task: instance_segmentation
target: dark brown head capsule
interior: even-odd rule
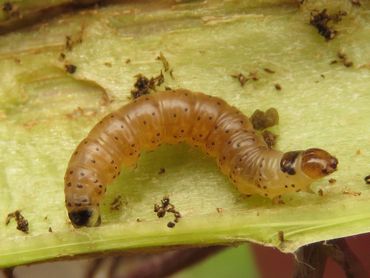
[[[337,170],[338,160],[327,152],[321,149],[316,148],[312,148],[307,150],[302,153],[301,167],[303,172],[309,177],[313,179],[318,179],[328,175]]]
[[[72,224],[75,228],[78,228],[86,226],[86,227],[99,226],[101,223],[101,219],[100,214],[98,209],[93,207],[89,207],[87,208],[80,208],[82,209],[75,208],[70,210],[68,214]]]

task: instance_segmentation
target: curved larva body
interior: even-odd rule
[[[221,99],[200,93],[194,93],[184,90],[162,92],[141,97],[110,114],[97,124],[79,145],[70,160],[65,176],[65,187],[66,203],[69,215],[74,225],[96,225],[99,217],[99,206],[107,187],[120,173],[121,164],[128,167],[136,164],[142,151],[153,150],[161,144],[173,144],[184,142],[194,146],[198,146],[209,155],[215,158],[222,172],[229,177],[242,194],[258,194],[271,198],[293,191],[307,191],[310,184],[316,177],[313,172],[312,163],[309,169],[304,172],[301,163],[305,158],[298,152],[283,153],[269,148],[260,136],[256,135],[247,117]],[[336,161],[332,161],[331,168],[325,170],[326,174],[331,173],[336,166]],[[313,149],[307,154],[322,150]]]

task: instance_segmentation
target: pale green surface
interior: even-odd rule
[[[370,189],[362,179],[370,173],[370,93],[370,45],[368,41],[370,33],[369,10],[355,9],[343,4],[350,14],[338,25],[339,37],[328,43],[308,23],[308,11],[289,4],[251,8],[230,0],[224,4],[211,1],[206,4],[178,4],[169,9],[165,3],[156,8],[146,5],[108,7],[81,17],[70,15],[44,26],[0,37],[0,185],[0,214],[4,219],[9,212],[20,209],[30,223],[30,233],[26,235],[16,230],[14,222],[7,226],[0,224],[0,267],[91,252],[187,244],[233,243],[239,241],[254,241],[290,252],[307,243],[362,233],[370,232]],[[256,109],[277,108],[280,114],[280,125],[273,130],[279,134],[278,148],[284,150],[301,149],[314,146],[326,149],[338,157],[340,170],[331,177],[338,179],[336,184],[330,186],[326,179],[312,185],[313,190],[323,189],[324,196],[302,193],[285,196],[285,205],[275,205],[261,197],[243,198],[219,172],[214,162],[199,152],[183,145],[162,147],[158,150],[144,155],[134,171],[125,170],[108,190],[102,210],[103,223],[101,227],[75,230],[69,223],[64,205],[63,178],[68,160],[76,145],[103,115],[126,103],[136,74],[157,75],[162,65],[155,59],[161,50],[174,70],[175,81],[167,75],[165,85],[174,88],[181,87],[222,97],[248,115]],[[151,209],[167,193],[184,217],[174,229],[167,229],[166,222],[173,218],[158,219]],[[67,53],[67,61],[77,65],[77,74],[69,75],[63,72],[64,63],[58,60],[66,35],[79,36],[82,30],[83,42]],[[243,89],[230,73],[259,71],[260,81],[247,84]],[[339,50],[343,50],[354,63],[353,68],[330,64]],[[109,212],[109,204],[119,193],[126,202],[121,212]],[[284,231],[287,242],[280,246],[277,231]],[[262,72],[265,66],[277,71],[272,75]],[[344,190],[362,193],[358,196],[343,194]],[[272,85],[278,81],[283,91],[276,91]],[[157,175],[160,167],[167,169],[165,175]],[[223,213],[217,213],[216,208],[223,208]],[[86,113],[78,113],[78,106]],[[106,103],[106,94],[112,102]],[[128,57],[131,64],[124,63]],[[136,218],[144,220],[137,224]],[[47,232],[50,226],[54,233]]]

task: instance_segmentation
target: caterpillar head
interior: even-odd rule
[[[338,160],[327,152],[321,149],[316,148],[312,148],[302,152],[301,156],[301,167],[303,172],[309,177],[313,179],[318,179],[328,175],[337,170]]]
[[[337,169],[338,160],[333,156],[324,150],[316,148],[312,148],[304,151],[294,151],[285,153],[282,158],[280,164],[281,170],[286,173],[290,175],[294,175],[297,171],[297,167],[308,177],[311,179],[319,179],[332,173]]]
[[[75,228],[79,228],[85,226],[90,227],[95,226],[99,226],[101,222],[100,212],[99,212],[98,208],[94,207],[83,207],[81,208],[77,207],[69,211],[68,215],[72,223]]]

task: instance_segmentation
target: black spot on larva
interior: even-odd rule
[[[143,124],[146,125],[148,123],[145,121],[143,121]]]
[[[114,139],[117,140],[118,140],[118,137],[115,136]]]
[[[77,155],[78,153],[78,151],[76,151],[75,150],[74,155]]]
[[[182,128],[181,133],[184,133],[184,130]]]
[[[295,184],[291,184],[291,187],[294,188],[295,186]]]
[[[226,130],[225,133],[229,133],[229,130]]]
[[[222,104],[220,102],[216,102],[218,103],[216,104],[220,106]]]
[[[70,169],[69,174],[73,174],[73,170],[71,170]]]
[[[211,145],[214,146],[215,144],[215,142],[212,142]]]
[[[285,185],[285,188],[288,188],[288,185]]]
[[[293,175],[296,173],[295,168],[295,161],[300,153],[302,153],[299,151],[294,151],[290,152],[285,152],[280,162],[280,167],[281,171],[288,174],[289,175]]]
[[[113,161],[112,159],[111,164],[114,164],[114,160]]]
[[[156,142],[153,140],[150,142],[154,144]]]
[[[97,162],[95,160],[91,160],[91,162],[95,164]]]
[[[98,151],[101,149],[97,148],[94,150]]]
[[[85,176],[85,173],[84,172],[80,172],[81,177],[82,176]]]
[[[188,108],[185,108],[184,111],[187,112],[188,112]]]
[[[134,148],[135,146],[135,144],[131,144],[131,147]]]
[[[122,125],[119,127],[122,129],[125,127]]]
[[[188,93],[185,93],[185,96],[188,96]]]
[[[112,118],[114,118],[114,115],[109,116]]]
[[[82,188],[85,187],[81,184],[77,184],[78,189],[79,188]]]
[[[211,116],[210,115],[209,120],[212,120],[214,118]]]
[[[72,183],[71,185],[71,182],[68,182],[67,185],[69,187],[71,187]]]
[[[202,138],[204,136],[201,134],[199,134],[199,137]]]
[[[268,194],[266,193],[263,195],[266,197],[268,197]]]
[[[267,186],[263,186],[263,189],[267,189]]]
[[[173,117],[176,118],[176,114],[173,114]]]
[[[160,133],[158,133],[155,135],[159,137],[160,135]]]
[[[103,188],[103,185],[101,184],[97,187],[102,188]]]
[[[132,152],[128,154],[131,156],[134,154]]]
[[[94,183],[98,183],[98,180],[95,180]]]
[[[197,120],[199,121],[201,119],[198,115]]]
[[[84,144],[87,144],[88,143],[87,139],[85,142],[84,140]]]
[[[155,112],[152,112],[152,116],[155,116]]]

